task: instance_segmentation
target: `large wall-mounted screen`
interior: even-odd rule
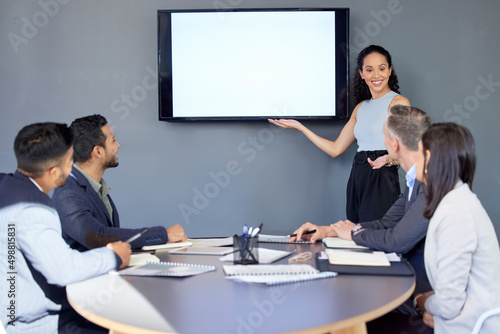
[[[348,116],[348,31],[349,9],[324,8],[320,9],[249,9],[227,10],[158,10],[158,21],[159,119],[165,121],[230,120],[280,118],[313,119],[329,119],[344,118]]]

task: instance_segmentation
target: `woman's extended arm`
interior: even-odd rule
[[[296,129],[305,135],[310,141],[327,154],[335,158],[344,153],[352,144],[355,140],[354,131],[354,127],[356,123],[357,112],[362,102],[361,102],[355,108],[349,120],[344,127],[336,140],[332,141],[319,136],[310,130],[298,121],[291,119],[281,119],[277,120],[269,119],[269,122],[277,126],[287,129]]]

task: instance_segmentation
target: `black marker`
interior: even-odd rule
[[[308,231],[307,231],[301,234],[304,235],[316,233],[316,229]],[[296,234],[291,234],[293,235],[288,235],[288,237],[295,237],[298,235]]]

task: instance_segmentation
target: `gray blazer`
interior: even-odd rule
[[[425,262],[428,275],[435,294],[426,299],[425,307],[428,312],[434,315],[435,333],[447,333],[451,334],[470,333],[477,318],[485,311],[495,307],[500,307],[500,251],[498,241],[493,224],[475,194],[469,189],[468,185],[459,181],[455,188],[444,196],[430,221],[425,252]],[[489,319],[482,328],[481,333],[490,334],[499,333],[500,327],[500,316]]]

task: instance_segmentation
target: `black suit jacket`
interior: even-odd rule
[[[381,219],[368,222],[361,222],[364,230],[352,237],[356,244],[366,246],[372,249],[387,252],[395,252],[404,256],[411,263],[415,270],[416,274],[416,286],[415,293],[424,292],[432,290],[425,271],[424,257],[425,239],[429,222],[422,214],[426,204],[425,194],[422,183],[416,179],[410,200],[408,200],[409,189],[406,185],[404,192]]]
[[[52,199],[60,217],[64,239],[71,247],[82,251],[98,247],[105,246],[107,243],[120,240],[124,241],[142,231],[143,228],[136,229],[120,228],[120,222],[117,209],[109,194],[109,198],[113,211],[113,219],[112,221],[104,203],[98,194],[93,188],[84,175],[75,168],[73,168],[65,186],[61,187],[55,189]],[[139,248],[146,245],[162,244],[168,242],[168,237],[165,228],[161,226],[150,227],[148,232],[131,243],[132,248]]]

